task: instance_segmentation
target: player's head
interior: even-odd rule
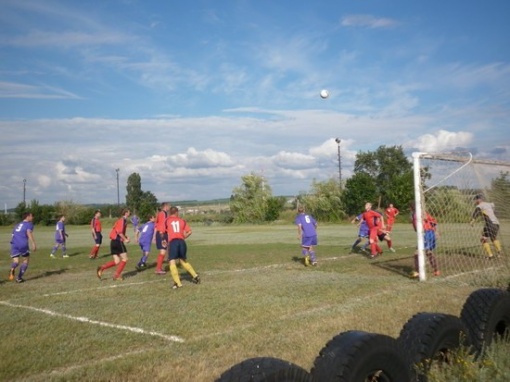
[[[149,214],[148,221],[154,222],[156,218],[155,215],[151,214],[150,216]]]
[[[393,204],[390,203],[389,206],[389,208],[393,208]]]
[[[298,209],[298,213],[304,213],[305,209],[303,206],[299,206]]]
[[[121,216],[126,217],[128,217],[130,214],[130,210],[127,208],[123,208],[121,212]]]
[[[365,210],[368,211],[372,209],[372,203],[368,202],[365,204]]]
[[[31,212],[27,211],[22,215],[23,220],[30,221],[34,220],[33,219],[33,214]]]
[[[101,212],[99,209],[95,211],[94,214],[96,217],[100,217],[101,216]]]
[[[178,215],[179,210],[176,206],[172,206],[171,208],[170,206],[169,214],[172,215]]]
[[[477,203],[477,204],[483,201],[483,195],[481,194],[477,194],[474,198],[475,203]]]

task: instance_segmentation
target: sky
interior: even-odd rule
[[[86,2],[75,0],[0,0],[0,207],[13,208],[25,198],[49,205],[62,200],[80,203],[117,203],[117,173],[119,178],[121,204],[125,201],[127,176],[139,173],[144,191],[151,191],[160,201],[205,200],[230,197],[234,188],[241,185],[241,177],[253,173],[265,177],[274,195],[293,195],[310,190],[313,182],[339,178],[339,163],[343,181],[352,175],[356,153],[376,150],[380,146],[402,146],[410,159],[413,151],[432,152],[470,151],[475,157],[510,162],[510,0],[441,0],[417,1],[401,0],[201,0],[187,1],[147,0],[98,0]],[[330,92],[327,100],[318,96],[323,88]]]

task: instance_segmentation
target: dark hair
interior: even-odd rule
[[[172,215],[177,214],[179,210],[176,206],[172,206],[169,211],[170,215]]]
[[[483,199],[483,195],[481,194],[477,194],[474,198],[474,200],[479,200]]]

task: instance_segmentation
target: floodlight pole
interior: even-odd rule
[[[341,139],[337,138],[335,140],[336,144],[337,142],[338,150],[338,167],[339,181],[339,185],[341,189],[342,187],[342,176],[341,157],[341,149],[340,145],[341,143]]]
[[[114,171],[116,171],[117,190],[117,203],[120,208],[120,199],[119,182],[119,173],[120,169],[118,168]]]

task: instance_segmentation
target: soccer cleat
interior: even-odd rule
[[[50,255],[50,258],[55,258],[55,256],[52,252]]]
[[[394,248],[392,247],[388,249],[393,253],[395,253],[396,252]]]
[[[317,266],[318,262],[317,264],[317,261],[314,261],[314,263],[313,261],[311,265],[313,266]]]
[[[9,281],[13,281],[15,277],[14,271],[12,268],[9,274]]]
[[[419,277],[419,273],[417,272],[412,272],[410,276],[412,278],[417,278]]]
[[[438,270],[433,273],[435,277],[436,276],[440,276],[441,274],[442,273]]]
[[[192,282],[196,284],[200,284],[201,280],[198,274],[192,279]]]
[[[174,282],[173,287],[172,285],[172,289],[177,289],[182,288],[182,284],[180,285]]]
[[[26,281],[22,278],[17,278],[16,281],[18,283],[22,283]]]
[[[98,278],[101,280],[102,280],[103,269],[102,269],[100,265],[99,267],[97,267],[96,273]]]
[[[136,265],[135,268],[138,272],[142,271],[142,266],[140,265]]]
[[[124,277],[123,276],[119,276],[117,277],[113,277],[113,281],[123,281],[124,279]]]
[[[69,258],[69,255],[65,254],[61,257],[65,258]]]
[[[166,275],[167,272],[162,270],[158,270],[154,272],[156,273],[154,274],[159,275]]]

